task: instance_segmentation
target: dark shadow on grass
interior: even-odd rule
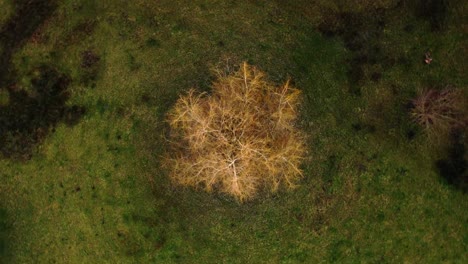
[[[446,18],[448,11],[448,4],[449,0],[420,0],[418,4],[415,9],[415,15],[420,18],[427,20],[430,24],[432,31],[439,31],[443,30],[445,26]]]
[[[47,66],[42,66],[33,71],[33,74],[39,75],[32,80],[32,92],[28,93],[14,85],[8,88],[9,96],[9,103],[5,106],[0,106],[0,152],[3,157],[22,160],[26,160],[31,157],[34,146],[42,141],[58,122],[64,122],[69,125],[76,124],[85,110],[82,106],[65,106],[69,96],[66,90],[70,82],[70,78]]]
[[[333,37],[337,36],[342,39],[347,49],[352,52],[352,57],[348,60],[349,68],[348,72],[349,92],[354,95],[359,96],[361,95],[360,87],[366,79],[364,73],[364,66],[369,65],[378,64],[386,61],[380,47],[379,40],[385,26],[385,20],[384,11],[377,10],[372,12],[362,13],[343,13],[329,14],[324,21],[318,27],[319,31],[326,37]],[[376,82],[380,79],[381,72],[374,72],[371,79]]]
[[[452,144],[449,149],[448,158],[439,160],[436,163],[440,175],[444,180],[445,182],[466,193],[468,192],[468,172],[467,170],[468,162],[466,159],[466,150],[464,137],[467,136],[461,131],[455,131],[452,136]]]
[[[10,66],[12,55],[32,36],[34,32],[53,12],[56,8],[56,4],[55,1],[34,0],[18,0],[14,1],[16,13],[11,18],[0,30],[0,44],[2,48],[0,55],[0,65],[3,65],[0,69],[0,87],[4,87],[10,83],[14,76],[13,67]]]
[[[31,87],[19,87],[16,83],[20,77],[16,74],[12,60],[13,54],[22,47],[44,21],[51,16],[56,7],[56,1],[28,0],[18,0],[14,2],[16,6],[16,13],[0,30],[0,43],[1,47],[0,62],[2,66],[0,70],[0,91],[5,89],[8,98],[6,103],[0,105],[0,158],[10,158],[18,160],[28,160],[31,156],[35,145],[41,142],[48,133],[59,122],[64,122],[70,125],[75,124],[84,112],[84,108],[79,106],[65,106],[69,96],[67,89],[70,82],[70,78],[60,73],[55,69],[49,66],[39,66],[30,73],[32,77]],[[29,88],[29,92],[22,88]]]
[[[8,229],[7,220],[7,213],[5,209],[1,208],[0,209],[0,262],[3,263],[8,263],[7,258],[7,251],[8,253],[7,246]]]

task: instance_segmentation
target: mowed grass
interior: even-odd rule
[[[72,78],[69,104],[85,106],[87,112],[75,126],[59,124],[38,147],[32,159],[25,162],[0,160],[0,209],[0,233],[4,238],[2,261],[6,263],[314,263],[318,262],[365,263],[406,262],[413,263],[466,262],[468,206],[465,194],[444,182],[437,172],[433,161],[445,155],[416,130],[416,137],[410,140],[405,135],[412,126],[403,105],[417,90],[433,84],[466,87],[467,81],[464,75],[463,38],[457,26],[459,14],[453,14],[444,33],[431,33],[427,22],[409,16],[387,24],[378,44],[387,56],[373,66],[382,73],[379,82],[367,80],[361,83],[361,96],[350,93],[349,62],[353,54],[339,37],[326,38],[300,13],[269,1],[75,1],[60,1],[54,15],[44,22],[34,41],[29,41],[14,55],[13,62],[21,78],[17,81],[27,89],[33,69],[41,64],[51,65]],[[161,167],[160,158],[166,147],[164,116],[180,94],[192,87],[208,91],[214,76],[209,69],[215,66],[225,67],[245,60],[267,72],[271,80],[280,83],[289,78],[305,93],[300,126],[310,135],[309,144],[310,161],[304,164],[305,176],[297,190],[262,193],[254,200],[241,205],[230,197],[172,186]],[[100,58],[90,69],[83,68],[83,54],[90,50]],[[424,65],[420,58],[429,47],[434,57],[433,65]],[[403,57],[406,61],[383,69],[377,68],[386,60]],[[404,23],[412,24],[415,31],[404,33]],[[364,68],[365,76],[371,76],[375,68]]]

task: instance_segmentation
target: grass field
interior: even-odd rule
[[[468,201],[466,195],[466,126],[457,142],[439,143],[429,140],[410,119],[407,105],[420,89],[430,88],[457,87],[467,95],[466,13],[468,6],[465,1],[388,1],[343,5],[335,1],[233,1],[203,0],[181,1],[60,0],[54,1],[0,0],[0,62],[0,175],[0,263],[402,263],[466,263],[468,259]],[[193,87],[208,92],[215,76],[210,69],[231,67],[244,61],[256,65],[267,73],[271,81],[279,84],[290,78],[304,94],[300,125],[310,137],[308,144],[310,160],[303,164],[305,174],[296,190],[262,193],[254,200],[241,204],[231,197],[173,186],[161,166],[161,157],[167,148],[165,115],[179,95]],[[440,161],[454,167],[457,175],[440,173]],[[424,54],[429,51],[434,59],[431,64],[424,64]],[[449,154],[458,149],[456,158]]]

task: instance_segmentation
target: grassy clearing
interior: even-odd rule
[[[327,262],[466,262],[467,204],[465,194],[444,182],[434,165],[435,159],[444,158],[445,150],[435,149],[409,121],[404,105],[421,87],[452,85],[466,88],[463,33],[458,26],[467,4],[453,2],[442,31],[431,31],[431,22],[408,13],[406,9],[389,9],[383,29],[377,33],[362,26],[359,37],[368,40],[369,45],[354,51],[343,36],[325,37],[316,30],[324,17],[310,19],[305,16],[322,10],[320,6],[287,5],[268,1],[141,1],[72,1],[64,0],[25,45],[13,54],[12,60],[17,72],[19,85],[27,89],[31,81],[31,71],[40,64],[50,65],[71,77],[69,105],[85,106],[87,112],[74,127],[59,123],[36,149],[32,159],[26,162],[0,159],[0,226],[2,261],[9,263],[304,263]],[[258,198],[241,206],[229,197],[173,187],[160,167],[160,158],[166,148],[164,116],[181,93],[192,87],[208,90],[213,77],[208,70],[215,65],[228,65],[225,58],[235,62],[247,61],[268,73],[272,81],[280,83],[290,76],[306,97],[302,113],[302,125],[310,136],[309,150],[313,159],[304,166],[305,177],[298,189],[274,194],[262,193]],[[83,56],[88,50],[100,58],[89,67],[83,67]],[[422,57],[429,48],[435,61],[430,65],[422,63]],[[367,63],[356,65],[356,58],[361,53],[371,58]],[[358,81],[352,76],[354,67],[360,68]],[[381,51],[373,54],[373,45]]]

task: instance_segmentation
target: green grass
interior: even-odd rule
[[[405,14],[403,19],[389,19],[381,36],[375,41],[383,53],[376,64],[365,66],[360,96],[350,93],[348,74],[354,54],[339,37],[326,38],[317,31],[316,26],[293,6],[283,7],[279,2],[263,1],[73,1],[63,0],[42,28],[42,38],[37,44],[30,41],[14,54],[13,61],[19,76],[18,82],[27,88],[31,70],[40,64],[48,64],[71,76],[69,105],[86,106],[86,113],[76,126],[58,125],[37,148],[31,160],[24,162],[0,159],[0,236],[1,263],[18,263],[314,263],[318,262],[355,263],[413,262],[418,263],[466,263],[468,206],[465,194],[444,182],[433,164],[444,152],[433,148],[419,131],[413,141],[406,138],[407,129],[413,129],[403,106],[417,90],[430,85],[452,85],[462,88],[467,86],[463,44],[467,41],[458,25],[463,11],[453,11],[443,33],[431,32],[427,21]],[[272,80],[279,83],[291,77],[304,94],[301,124],[310,136],[310,161],[304,164],[305,176],[297,190],[262,194],[253,201],[241,205],[231,198],[172,186],[160,166],[159,159],[166,147],[164,115],[180,93],[194,87],[207,91],[213,78],[210,67],[224,63],[226,57],[238,62],[245,60],[267,72]],[[87,73],[81,66],[82,52],[91,50],[101,58]],[[420,59],[429,48],[435,58],[432,65],[424,65]],[[373,71],[380,71],[382,78],[376,83],[369,79]],[[405,58],[408,62],[386,67],[385,62]],[[389,18],[401,16],[397,9],[388,13]],[[403,31],[407,24],[413,25],[413,32]],[[8,5],[11,1],[0,1],[0,7]],[[358,131],[352,127],[357,124],[363,128]]]

